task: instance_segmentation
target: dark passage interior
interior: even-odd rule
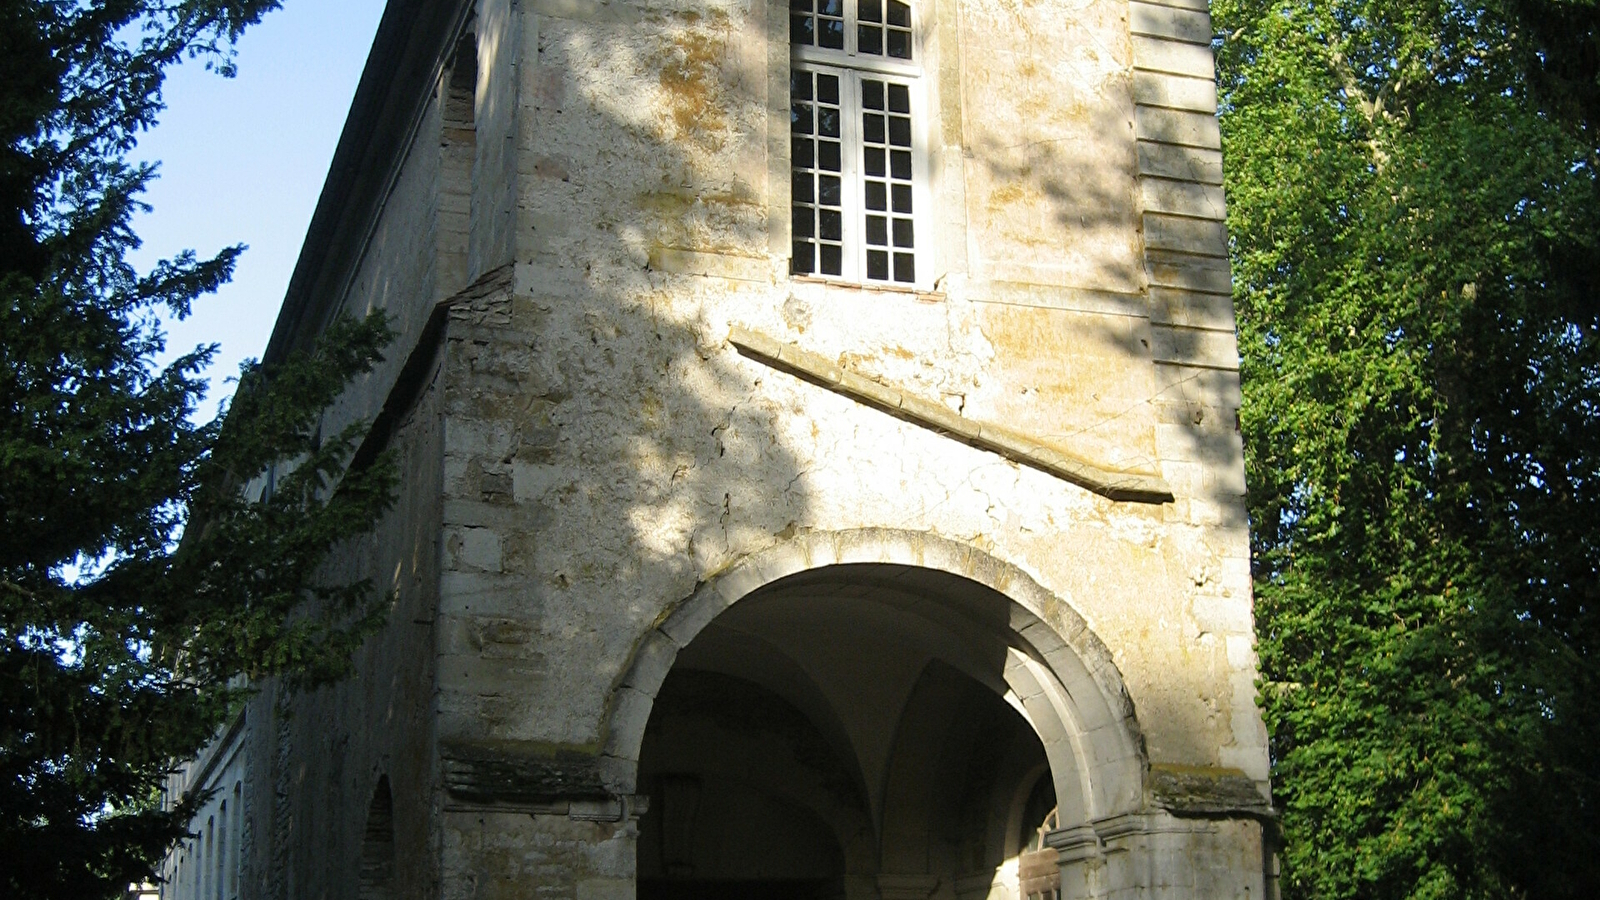
[[[1007,651],[994,626],[994,611],[943,586],[908,583],[884,567],[850,566],[816,572],[769,586],[724,613],[683,650],[657,696],[641,755],[639,789],[651,795],[637,847],[640,900],[1021,900],[1051,887],[1038,880],[1040,828],[1052,814],[1056,796],[1043,747],[1002,680]]]

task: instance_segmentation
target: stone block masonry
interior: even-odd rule
[[[396,610],[348,682],[311,696],[260,695],[240,732],[250,824],[241,897],[320,896],[662,900],[727,891],[822,900],[1020,900],[1044,888],[1068,897],[1268,897],[1266,735],[1256,708],[1238,385],[1208,19],[1203,2],[916,0],[392,0],[271,352],[304,344],[335,310],[388,309],[403,333],[391,360],[329,410],[324,427],[374,420],[370,443],[407,459],[401,502],[373,542],[353,549],[340,570],[400,585]]]

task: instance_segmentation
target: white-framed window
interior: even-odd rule
[[[926,114],[914,6],[901,0],[791,0],[791,132],[793,273],[859,283],[919,286],[928,275]]]

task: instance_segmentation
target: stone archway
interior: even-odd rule
[[[1132,812],[1140,803],[1144,768],[1136,719],[1111,657],[1072,607],[1016,568],[973,548],[921,533],[869,530],[804,536],[747,559],[701,585],[647,634],[613,696],[605,748],[613,791],[679,794],[646,833],[689,827],[660,821],[685,809],[684,785],[761,767],[753,763],[698,763],[678,750],[648,752],[647,727],[682,730],[655,715],[656,697],[682,694],[687,672],[713,673],[764,691],[809,726],[856,799],[830,804],[788,796],[797,817],[829,822],[842,862],[835,871],[813,871],[819,897],[968,900],[994,895],[1003,856],[1016,854],[1012,806],[1026,773],[1048,768],[1065,826]],[[705,771],[667,773],[676,787],[662,788],[663,766]],[[725,757],[736,739],[707,737]],[[747,783],[738,788],[777,795],[785,792]],[[664,859],[644,856],[660,878]],[[746,871],[720,863],[705,871]],[[730,687],[724,707],[739,706]],[[653,837],[683,846],[688,838]],[[807,776],[779,779],[796,785]]]
[[[388,775],[380,775],[372,794],[362,838],[359,861],[358,900],[391,900],[398,895],[393,799]]]

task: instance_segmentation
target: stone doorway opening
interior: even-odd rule
[[[941,571],[859,563],[810,570],[762,586],[715,617],[678,654],[656,695],[640,748],[637,789],[651,797],[637,846],[639,900],[1056,900],[1060,881],[1042,861],[1049,853],[1042,836],[1058,824],[1056,787],[1082,779],[1066,729],[1038,686],[1039,653],[1017,634],[1017,604],[990,588]]]

